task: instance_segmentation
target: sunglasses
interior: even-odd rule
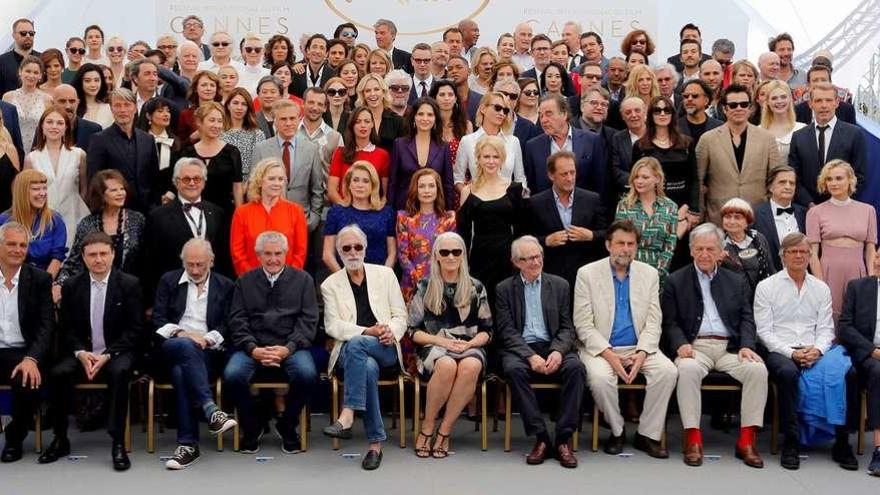
[[[431,59],[429,58],[412,58],[413,62],[419,64],[426,64],[431,62]]]
[[[21,37],[34,37],[36,33],[34,33],[36,32],[32,30],[30,31],[18,31],[18,35]]]
[[[510,109],[507,107],[501,105],[495,104],[489,106],[492,108],[497,112],[501,112],[505,115],[507,115],[510,113]]]
[[[517,100],[520,94],[516,93],[502,92],[506,97],[512,100]]]
[[[671,115],[673,112],[671,108],[665,107],[656,107],[652,109],[652,114],[656,115],[665,114]]]
[[[539,91],[537,90],[526,90],[522,92],[523,95],[531,97],[534,97],[539,95]]]
[[[258,53],[262,52],[263,48],[261,47],[244,47],[245,54],[246,53]]]
[[[120,46],[117,46],[115,47],[112,46],[107,48],[108,53],[123,52],[125,51],[125,48]]]
[[[344,253],[348,253],[352,251],[353,250],[357,252],[361,252],[364,250],[364,246],[361,244],[355,244],[353,245],[345,245],[341,247],[341,249]]]
[[[392,92],[402,93],[403,92],[408,92],[410,89],[410,87],[405,85],[390,85],[389,88]]]
[[[213,47],[228,47],[230,44],[230,42],[215,42],[211,43]]]
[[[87,52],[84,48],[69,48],[68,50],[70,54],[74,54],[83,55]]]
[[[631,43],[631,45],[646,45],[647,43],[647,41],[642,39],[637,39],[639,40],[633,40]]]
[[[440,257],[447,257],[451,255],[454,257],[458,257],[462,255],[463,250],[459,248],[453,249],[438,249],[438,253]]]
[[[685,99],[697,99],[705,95],[693,93],[688,93],[690,94],[682,94],[682,98]]]
[[[199,184],[203,182],[204,178],[199,176],[195,176],[193,177],[179,177],[178,180],[183,183],[188,184]]]
[[[581,76],[583,77],[581,78],[592,80],[601,80],[602,77],[601,74],[585,74]]]
[[[177,49],[177,45],[158,45],[157,48],[161,50],[170,50]]]
[[[748,101],[742,101],[738,102],[727,102],[726,104],[727,108],[732,110],[738,108],[745,109],[750,107],[751,103]]]
[[[326,90],[326,94],[331,97],[343,97],[347,95],[347,88],[341,88],[337,89],[331,88]]]
[[[357,34],[353,32],[343,32],[339,35],[343,38],[357,38]]]

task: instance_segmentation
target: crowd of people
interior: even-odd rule
[[[651,34],[638,28],[623,37],[620,56],[606,57],[602,36],[568,21],[557,41],[523,23],[491,44],[481,43],[478,23],[468,19],[407,51],[395,44],[397,26],[385,18],[374,23],[375,49],[361,42],[359,27],[349,23],[298,39],[205,32],[204,21],[192,14],[183,20],[183,34],[128,44],[94,24],[59,48],[36,52],[34,21],[18,18],[11,27],[15,46],[0,57],[0,381],[12,387],[12,411],[1,462],[19,461],[34,411],[45,397],[54,438],[37,460],[47,465],[71,453],[68,423],[76,383],[105,382],[113,468],[130,468],[124,442],[130,383],[136,371],[175,386],[178,445],[166,467],[181,470],[199,459],[199,421],[215,436],[241,425],[240,453],[258,453],[271,415],[285,454],[301,450],[299,416],[324,374],[345,378],[341,412],[322,434],[348,440],[359,412],[369,447],[362,468],[379,468],[385,438],[377,381],[388,373],[419,377],[427,383],[426,404],[413,450],[418,458],[447,458],[457,418],[472,413],[475,386],[492,373],[507,383],[533,444],[528,465],[555,458],[566,468],[578,466],[572,443],[588,390],[611,430],[603,451],[620,454],[627,438],[618,384],[645,383],[645,398],[631,444],[654,458],[670,456],[662,439],[673,392],[684,430],[683,461],[693,467],[703,463],[701,383],[713,370],[742,385],[736,457],[752,468],[765,466],[755,439],[764,422],[769,383],[776,384],[783,440],[780,464],[797,470],[802,446],[833,442],[832,457],[844,469],[857,470],[847,414],[862,386],[867,388],[867,420],[875,445],[868,472],[880,476],[880,346],[876,210],[853,197],[865,184],[866,146],[846,89],[833,86],[831,53],[819,51],[805,73],[791,64],[795,41],[786,33],[774,37],[756,63],[735,57],[734,43],[718,38],[704,54],[700,29],[691,23],[680,29],[680,52],[658,63]],[[531,383],[547,380],[561,385],[552,436]],[[291,384],[284,398],[252,393],[251,384],[268,380]],[[217,405],[210,384],[220,377],[237,417]]]

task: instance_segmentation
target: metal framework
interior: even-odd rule
[[[851,59],[880,32],[880,0],[863,0],[860,4],[824,37],[817,43],[805,50],[798,50],[801,54],[794,58],[793,65],[801,69],[807,69],[816,51],[820,49],[827,49],[833,54],[835,67],[841,67]]]

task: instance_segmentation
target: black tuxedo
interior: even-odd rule
[[[758,205],[755,209],[755,218],[753,227],[767,239],[770,249],[770,254],[777,272],[781,271],[783,267],[779,256],[780,244],[775,223],[775,212],[771,210],[770,202],[766,201]],[[793,203],[794,215],[800,232],[805,233],[806,231],[805,222],[807,209],[803,206]]]
[[[856,112],[854,106],[850,103],[842,101],[841,100],[835,113],[838,119],[853,125],[857,125],[856,118]],[[804,101],[794,106],[796,118],[796,121],[806,124],[810,124],[813,120],[813,114],[808,101]]]
[[[169,323],[179,323],[186,309],[188,284],[179,282],[184,272],[183,268],[167,272],[160,278],[155,297],[152,316],[153,326],[159,328]],[[212,271],[210,275],[209,282],[206,322],[209,331],[217,330],[225,339],[227,318],[231,303],[234,284],[232,280],[216,272]]]
[[[662,334],[670,355],[674,356],[680,346],[692,343],[698,335],[702,321],[704,309],[702,294],[695,265],[691,263],[686,266],[670,274],[664,286],[661,301],[663,317]],[[709,284],[713,300],[730,338],[727,347],[728,352],[736,353],[742,348],[756,349],[756,329],[750,295],[749,285],[741,274],[718,266],[717,272]]]
[[[606,197],[608,181],[606,174],[607,170],[602,141],[595,133],[570,127],[572,143],[572,150],[575,156],[576,174],[576,185],[581,188],[596,192],[602,197]],[[530,191],[534,194],[550,188],[551,184],[547,174],[547,160],[551,154],[551,137],[546,134],[542,134],[529,140],[525,148],[524,161],[525,172]]]
[[[399,49],[395,47],[392,51],[392,63],[395,69],[400,69],[411,75],[415,72],[411,60],[412,56],[411,53],[404,50]]]
[[[838,340],[844,345],[860,375],[860,382],[865,384],[867,389],[868,423],[870,429],[880,428],[880,360],[871,356],[875,348],[874,339],[877,323],[877,311],[878,281],[877,277],[865,277],[848,282],[842,311],[838,323]]]
[[[153,137],[139,129],[134,129],[131,140],[115,123],[109,127],[92,136],[87,153],[87,170],[89,179],[98,171],[108,169],[116,169],[125,177],[129,187],[128,206],[145,214],[149,211],[149,205],[154,204],[154,195],[157,191],[158,163],[158,155]]]
[[[306,70],[301,74],[293,73],[289,89],[290,93],[301,98],[306,90],[309,86],[308,75]],[[335,76],[335,71],[325,62],[319,69],[320,75],[315,86],[323,87],[326,81]],[[304,62],[307,66],[309,62]]]
[[[827,199],[829,195],[817,193],[817,181],[822,165],[834,159],[842,159],[851,165],[855,173],[857,181],[856,191],[861,191],[865,184],[865,175],[867,168],[866,146],[862,129],[857,126],[838,120],[834,127],[829,142],[826,135],[826,151],[824,163],[820,164],[820,160],[816,134],[816,126],[812,123],[793,133],[788,157],[789,165],[797,172],[798,190],[794,201],[806,207],[811,202],[817,204]]]

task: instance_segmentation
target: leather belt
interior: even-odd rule
[[[728,337],[709,335],[706,336],[698,336],[695,338],[699,339],[718,340],[722,340],[726,341],[730,339]]]

